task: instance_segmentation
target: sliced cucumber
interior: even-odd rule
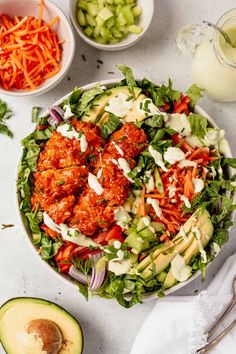
[[[154,172],[155,180],[155,184],[157,191],[161,194],[165,193],[164,192],[164,188],[163,185],[159,172],[157,168],[156,167]]]

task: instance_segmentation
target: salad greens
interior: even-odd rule
[[[13,134],[8,127],[6,122],[13,114],[11,110],[9,108],[7,104],[7,103],[0,99],[0,134],[2,134],[6,135],[11,138],[13,138]]]
[[[213,261],[219,249],[227,242],[232,221],[232,215],[236,207],[234,203],[234,194],[236,189],[235,176],[228,170],[236,167],[236,159],[224,156],[220,149],[220,143],[223,138],[220,129],[210,127],[206,118],[194,112],[194,106],[202,94],[202,90],[193,84],[185,95],[173,88],[171,80],[165,85],[158,86],[147,79],[135,81],[132,70],[123,64],[116,65],[126,77],[122,82],[107,90],[99,85],[85,92],[77,87],[67,100],[61,104],[61,108],[68,106],[77,119],[88,122],[90,114],[95,114],[93,109],[99,107],[97,115],[93,120],[100,128],[101,136],[109,142],[113,132],[120,129],[126,118],[106,112],[106,119],[102,116],[109,97],[119,97],[119,88],[124,96],[132,99],[134,111],[136,106],[136,100],[149,99],[156,108],[148,115],[137,109],[133,113],[140,119],[131,121],[137,129],[141,129],[146,135],[148,143],[139,143],[142,151],[135,159],[135,165],[126,173],[131,183],[128,197],[116,211],[115,216],[116,223],[108,229],[102,228],[95,238],[95,243],[80,252],[84,257],[75,254],[59,263],[57,259],[67,246],[67,240],[60,236],[53,238],[46,234],[42,225],[44,221],[43,211],[39,204],[32,211],[31,200],[34,184],[33,173],[37,171],[38,156],[44,145],[50,138],[54,128],[50,126],[47,117],[38,117],[38,112],[34,112],[34,119],[37,125],[45,125],[44,130],[37,130],[22,140],[23,154],[19,168],[18,185],[20,208],[25,217],[25,222],[31,231],[33,243],[38,247],[42,259],[48,261],[58,272],[71,264],[80,272],[101,285],[90,292],[108,299],[115,298],[121,305],[127,308],[141,302],[144,294],[153,293],[162,298],[166,289],[185,281],[175,268],[173,260],[176,254],[184,261],[183,267],[190,269],[189,276],[200,270],[204,279],[207,264]],[[181,119],[189,124],[189,134],[187,138],[175,130],[176,126],[170,124],[170,118]],[[207,146],[205,142],[209,129],[218,137],[213,145]],[[88,299],[89,286],[76,282],[82,294]],[[101,195],[96,202],[107,205],[107,201]],[[207,234],[210,238],[203,245],[202,234]],[[118,150],[122,145],[122,137],[113,144],[119,145]],[[198,146],[191,141],[192,136],[198,138]],[[100,260],[96,261],[96,253],[102,253]],[[137,86],[141,96],[136,97]],[[96,267],[101,261],[105,267]],[[65,187],[60,181],[57,186]],[[85,160],[90,163],[89,154]],[[203,246],[200,252],[200,242]]]

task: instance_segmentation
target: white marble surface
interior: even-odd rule
[[[156,0],[155,14],[150,30],[142,41],[135,46],[124,51],[115,53],[101,52],[87,46],[77,37],[77,47],[76,56],[70,71],[66,78],[52,91],[42,96],[29,99],[15,99],[5,96],[0,97],[6,100],[15,112],[15,116],[8,122],[15,134],[13,140],[0,135],[0,223],[11,223],[15,225],[12,229],[0,230],[0,305],[11,297],[22,296],[31,296],[40,297],[54,301],[63,306],[79,319],[84,330],[85,342],[84,354],[128,354],[134,339],[140,327],[156,301],[148,302],[129,310],[123,309],[114,301],[106,301],[102,299],[94,299],[86,303],[76,290],[69,288],[44,267],[40,258],[35,257],[24,238],[23,233],[18,224],[15,208],[14,189],[16,167],[20,152],[19,141],[32,130],[33,126],[30,121],[32,106],[36,105],[45,108],[72,89],[75,85],[79,86],[90,82],[120,76],[114,68],[115,63],[123,62],[134,68],[135,74],[141,77],[145,76],[155,81],[165,81],[169,77],[173,78],[174,86],[183,90],[191,84],[190,65],[189,61],[178,52],[175,42],[176,33],[184,25],[191,23],[199,23],[205,19],[215,22],[221,14],[235,6],[235,0]],[[226,132],[227,137],[231,143],[232,150],[236,155],[236,103],[226,104],[215,103],[205,98],[200,103]],[[203,284],[199,278],[177,293],[178,295],[191,294],[197,289],[204,289],[215,275],[225,259],[236,250],[235,227],[231,233],[231,239],[225,246],[215,262],[209,268],[207,274],[207,281]],[[67,15],[68,12],[68,0],[54,0]],[[98,69],[98,58],[104,62]],[[86,56],[86,62],[82,61],[81,54]],[[114,75],[108,74],[109,71],[115,71]],[[0,354],[4,352],[0,347]]]

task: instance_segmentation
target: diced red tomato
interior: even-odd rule
[[[120,226],[116,225],[114,225],[107,233],[105,240],[108,241],[114,239],[121,241],[119,242],[124,242],[124,238],[122,236],[122,230]]]
[[[174,101],[174,109],[173,113],[186,113],[184,114],[189,115],[189,107],[190,100],[188,96],[185,96],[181,95],[180,100],[181,101]]]

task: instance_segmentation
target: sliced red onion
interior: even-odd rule
[[[48,108],[49,116],[47,120],[50,125],[55,128],[59,123],[63,120],[64,112],[62,108],[58,106],[52,106]]]
[[[87,277],[83,272],[80,271],[72,265],[69,270],[68,274],[73,278],[81,283],[85,285],[88,285],[88,279],[90,282],[90,278],[89,274]]]
[[[96,267],[96,265],[98,261],[103,255],[102,251],[101,253],[98,253],[91,256],[93,260],[92,274],[90,284],[90,289],[92,290],[96,290],[101,287],[104,282],[106,275],[106,267],[104,263],[104,269],[100,270],[102,271],[97,272]]]

